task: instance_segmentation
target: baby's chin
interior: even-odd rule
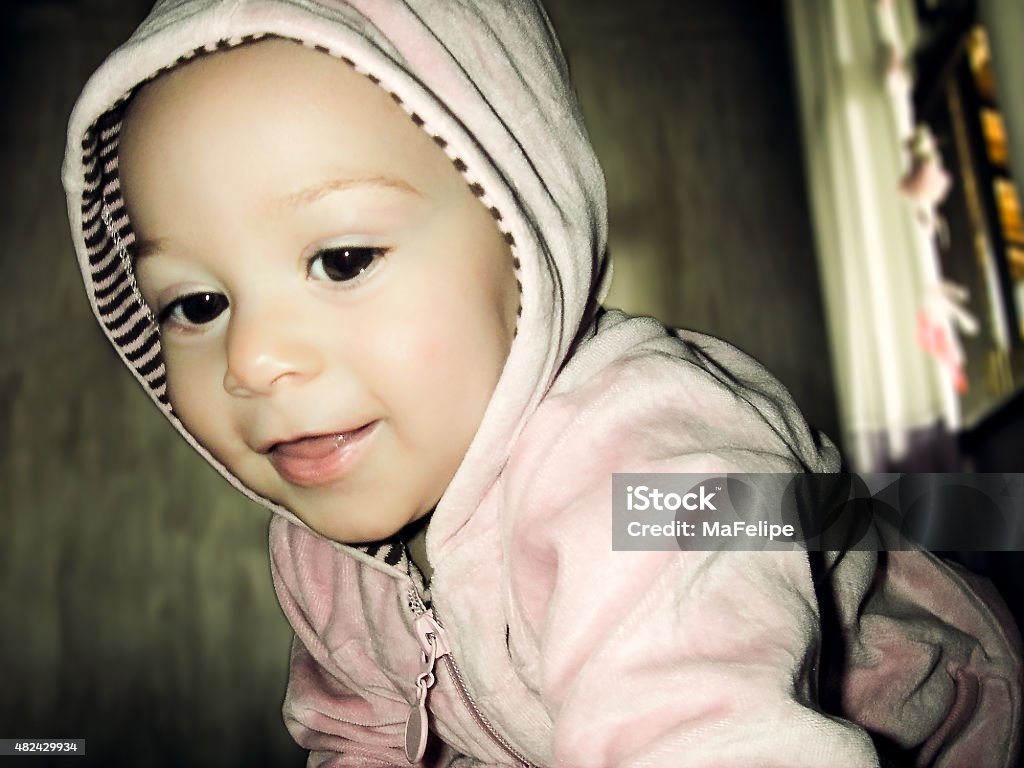
[[[322,537],[341,544],[353,546],[370,545],[395,538],[409,529],[418,528],[422,521],[433,513],[433,506],[427,512],[389,516],[389,520],[357,520],[345,519],[344,514],[337,515],[338,519],[325,519],[321,516],[305,514],[297,508],[281,505],[310,529]]]

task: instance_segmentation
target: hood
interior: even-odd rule
[[[444,151],[491,213],[512,250],[522,288],[522,312],[508,361],[474,441],[439,504],[431,524],[431,538],[438,544],[457,530],[498,475],[517,436],[578,341],[592,330],[594,312],[603,295],[610,270],[606,262],[607,207],[603,177],[587,137],[562,54],[545,11],[533,0],[336,0],[321,2],[310,0],[168,0],[160,2],[128,41],[110,55],[87,84],[71,115],[63,174],[74,243],[91,307],[118,355],[177,430],[238,489],[293,522],[302,524],[287,510],[249,490],[195,441],[175,416],[168,401],[158,330],[138,291],[129,265],[134,237],[119,190],[117,151],[122,108],[137,86],[190,59],[267,36],[290,38],[350,64],[387,90]]]

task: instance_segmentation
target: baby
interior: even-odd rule
[[[313,765],[801,766],[894,764],[1011,765],[1017,750],[1020,705],[1018,640],[965,577],[924,552],[824,554],[817,564],[801,552],[614,552],[610,536],[613,472],[835,472],[837,451],[807,427],[785,390],[758,365],[722,342],[599,308],[607,280],[605,191],[550,24],[533,0],[166,1],[90,80],[72,116],[64,175],[75,242],[92,306],[120,356],[174,425],[231,483],[275,512],[269,539],[275,588],[295,635],[284,718]]]

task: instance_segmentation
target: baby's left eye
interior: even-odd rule
[[[308,266],[308,274],[313,279],[337,282],[348,282],[356,279],[372,268],[380,257],[384,254],[386,249],[375,247],[356,247],[343,246],[320,249],[311,259]]]

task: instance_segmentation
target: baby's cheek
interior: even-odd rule
[[[496,382],[495,360],[501,355],[501,340],[491,333],[485,318],[464,315],[450,318],[449,322],[438,327],[424,339],[421,364],[431,368],[431,376],[440,386],[453,388],[462,400],[480,403],[486,403]]]
[[[194,414],[194,404],[202,402],[202,398],[197,398],[194,391],[196,386],[195,378],[190,376],[180,363],[175,363],[173,359],[165,362],[167,381],[167,395],[175,414],[194,435],[192,427],[198,420]]]
[[[439,303],[430,307],[428,311],[409,315],[396,325],[389,336],[388,353],[392,360],[392,366],[405,369],[405,375],[411,375],[421,382],[440,378],[451,381],[457,380],[469,357],[467,345],[470,335],[467,331],[472,322],[456,309]]]
[[[441,313],[420,324],[401,353],[404,379],[412,389],[411,395],[423,409],[422,419],[445,423],[452,429],[475,431],[480,417],[493,389],[494,375],[489,369],[489,356],[481,353],[486,351],[486,344],[480,339],[479,328],[466,318]]]
[[[446,365],[450,364],[457,341],[450,336],[454,330],[435,320],[421,323],[416,330],[413,347],[409,352],[410,356],[414,359],[422,372],[427,373],[439,369],[443,369]]]
[[[222,445],[227,439],[228,427],[224,408],[220,399],[219,383],[210,362],[185,355],[164,355],[167,375],[168,396],[175,414],[190,434],[204,447],[223,463],[226,459]]]

